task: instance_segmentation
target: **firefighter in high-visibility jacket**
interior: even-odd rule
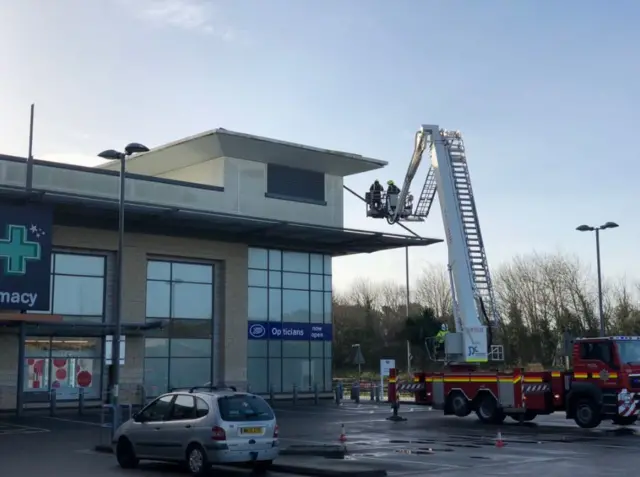
[[[447,324],[442,324],[440,329],[436,335],[435,340],[436,342],[437,354],[444,357],[445,353],[445,345],[446,335],[449,333]]]

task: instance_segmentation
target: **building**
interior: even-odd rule
[[[254,392],[290,393],[295,385],[302,393],[316,387],[323,392],[331,391],[331,321],[332,257],[407,246],[425,246],[440,240],[343,229],[343,177],[381,168],[387,163],[351,154],[325,150],[217,129],[151,150],[127,159],[123,300],[124,359],[120,371],[120,400],[133,403],[175,387],[213,382],[244,387],[249,384]],[[0,155],[0,324],[0,410],[46,405],[54,388],[59,405],[76,400],[81,388],[86,400],[104,400],[110,383],[110,338],[117,309],[118,191],[118,161],[94,169]]]

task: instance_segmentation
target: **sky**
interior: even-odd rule
[[[218,127],[388,160],[387,169],[346,178],[345,185],[364,192],[374,179],[402,181],[412,152],[414,132],[424,123],[462,131],[489,263],[494,269],[517,255],[539,252],[572,254],[592,267],[595,261],[595,237],[574,230],[580,224],[620,223],[619,228],[602,232],[602,272],[609,277],[639,278],[636,242],[640,236],[637,206],[640,165],[632,137],[640,125],[640,28],[640,3],[635,0],[598,1],[592,0],[324,0],[320,2],[297,0],[0,0],[0,153],[27,155],[29,104],[36,103],[34,155],[38,158],[92,166],[98,164],[95,152],[137,141],[152,147]],[[404,250],[334,259],[334,283],[340,291],[358,277],[404,282]],[[361,201],[345,194],[345,227],[399,233],[404,230],[366,217]],[[425,266],[447,263],[445,244],[410,251],[410,275],[414,281]],[[422,236],[444,237],[442,219],[436,209],[425,223],[412,226]],[[419,189],[428,169],[420,169],[413,188]]]

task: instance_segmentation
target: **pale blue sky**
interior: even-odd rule
[[[154,146],[220,126],[225,128],[376,157],[391,162],[384,174],[366,174],[348,179],[347,185],[364,190],[374,178],[402,180],[412,150],[413,134],[422,122],[463,131],[489,259],[494,268],[515,254],[539,251],[569,251],[592,263],[594,256],[594,237],[573,231],[577,224],[617,221],[621,228],[603,233],[603,263],[606,274],[637,277],[638,199],[639,157],[632,136],[640,125],[638,77],[640,73],[640,2],[633,0],[597,1],[561,0],[325,0],[318,2],[299,0],[56,0],[0,0],[0,152],[26,155],[29,103],[37,103],[35,156],[92,165],[94,152],[135,140]],[[403,280],[404,253],[400,251],[336,260],[336,284],[341,288],[358,274],[373,276],[381,271]],[[346,196],[345,227],[404,232],[400,229],[367,219],[359,201]],[[427,262],[445,262],[445,245],[412,251],[412,276]],[[440,215],[415,228],[420,234],[443,237]]]

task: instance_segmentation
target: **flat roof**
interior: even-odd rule
[[[223,157],[227,157],[304,169],[342,177],[379,169],[389,164],[385,161],[366,157],[356,154],[320,148],[253,135],[218,128],[157,147],[148,152],[135,155],[127,160],[127,170],[133,173],[153,176]],[[97,167],[116,171],[119,167],[119,161],[111,161]]]
[[[189,237],[247,244],[251,246],[323,253],[335,256],[373,252],[411,246],[424,246],[440,243],[442,239],[430,238],[361,230],[327,227],[231,214],[153,205],[127,201],[125,217],[127,232]],[[0,200],[16,203],[47,203],[54,206],[55,224],[114,230],[118,229],[118,201],[114,200],[83,195],[41,190],[28,191],[23,188],[0,186]]]

